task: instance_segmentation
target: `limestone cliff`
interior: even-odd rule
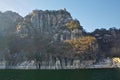
[[[47,34],[52,35],[55,40],[59,40],[63,41],[61,40],[66,39],[74,38],[76,33],[77,33],[81,34],[79,36],[83,35],[82,34],[82,27],[80,25],[79,21],[75,20],[73,20],[73,19],[68,11],[64,10],[59,10],[55,11],[55,10],[50,11],[46,10],[47,11],[37,10],[33,10],[32,13],[31,13],[25,17],[23,21],[17,25],[17,32],[19,36],[23,37],[27,36],[26,37],[30,36],[28,37],[34,37],[34,35],[44,33],[42,34]],[[72,21],[72,20],[76,22],[79,26],[79,27],[71,31],[66,29],[65,28],[64,30],[60,28],[64,26],[69,22]]]
[[[22,19],[22,18],[18,13],[10,11],[7,11],[3,13],[1,11],[0,16],[0,35],[7,35],[14,31],[15,33],[16,26]]]

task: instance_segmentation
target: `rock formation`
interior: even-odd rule
[[[7,11],[3,13],[1,11],[0,16],[0,35],[4,35],[2,36],[10,34],[14,31],[14,33],[16,29],[16,25],[23,19],[22,16],[21,16],[18,14],[14,12],[10,11]]]
[[[62,42],[65,40],[73,38],[78,38],[82,36],[83,34],[82,27],[79,22],[78,20],[74,20],[71,16],[69,12],[64,9],[65,10],[60,9],[62,10],[48,10],[44,11],[40,10],[34,10],[29,14],[23,18],[18,14],[14,12],[10,11],[7,11],[3,13],[1,11],[0,16],[0,25],[1,29],[0,31],[1,41],[0,39],[2,45],[1,47],[2,49],[0,50],[3,57],[3,58],[0,59],[4,62],[5,62],[6,68],[15,68],[15,66],[19,66],[25,63],[27,64],[28,63],[31,64],[30,62],[33,60],[34,62],[36,59],[37,56],[38,58],[38,60],[36,62],[37,65],[38,63],[38,67],[44,68],[49,65],[51,65],[56,68],[58,68],[58,66],[56,66],[61,64],[59,63],[58,65],[59,60],[58,57],[55,56],[51,58],[46,54],[46,51],[45,46],[47,46],[49,44],[56,42]],[[71,22],[73,22],[73,26],[75,22],[75,26],[77,23],[77,28],[68,28],[67,24]],[[50,60],[50,64],[49,62],[48,60]],[[61,63],[65,64],[64,62]],[[42,58],[40,57],[41,55],[42,57]],[[26,63],[25,60],[26,61],[28,62]],[[2,46],[4,45],[4,47]],[[4,41],[4,44],[3,43]],[[42,46],[39,46],[40,45]]]
[[[70,13],[65,10],[51,11],[45,10],[47,11],[37,10],[33,10],[33,12],[28,15],[24,18],[23,22],[19,23],[17,26],[17,30],[18,34],[22,37],[23,36],[27,36],[25,37],[29,36],[34,37],[34,35],[41,33],[48,34],[54,36],[54,39],[57,40],[58,40],[58,39],[62,41],[62,40],[66,39],[70,39],[72,37],[74,38],[76,33],[77,33],[81,32],[80,34],[82,35],[82,29],[74,29],[73,31],[67,30],[62,30],[61,27],[66,25],[66,24],[72,20],[73,20],[70,14]],[[80,25],[79,27],[81,27]],[[78,23],[79,25],[79,22]]]
[[[94,64],[101,60],[103,58],[112,57],[116,55],[110,55],[117,52],[116,56],[120,55],[118,53],[120,52],[119,47],[117,44],[120,40],[119,38],[120,36],[120,31],[118,30],[112,29],[108,30],[108,31],[104,29],[100,30],[97,30],[91,33],[88,33],[84,31],[78,20],[74,20],[69,12],[65,9],[61,10],[45,10],[47,11],[39,10],[34,10],[23,18],[18,14],[14,12],[8,11],[4,12],[4,13],[0,12],[0,64],[0,68],[21,69],[67,69],[84,68],[89,67]],[[64,44],[65,41],[70,40],[75,40],[79,42],[80,37],[82,40],[80,41],[85,43],[81,44],[86,46],[79,46],[80,43],[74,42],[76,45],[72,46],[67,44]],[[91,42],[89,38],[93,38],[95,42]],[[91,35],[92,37],[85,38],[84,36],[88,36]],[[98,42],[98,48],[93,45],[97,45]],[[80,49],[84,50],[88,50],[86,51],[80,51]],[[75,49],[77,53],[75,55]],[[110,53],[110,54],[106,54],[106,53]],[[86,44],[89,43],[90,41],[90,44]],[[102,58],[98,58],[101,57],[102,55]]]

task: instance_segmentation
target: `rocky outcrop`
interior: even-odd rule
[[[14,33],[16,29],[16,25],[22,20],[22,17],[17,13],[11,11],[7,11],[3,13],[1,11],[0,16],[0,29],[1,27],[0,31],[0,35],[4,35],[2,36],[10,34],[14,31]]]
[[[32,13],[31,13],[24,18],[23,22],[21,22],[21,23],[17,25],[17,32],[21,38],[22,37],[24,36],[25,37],[29,36],[34,37],[34,35],[42,33],[52,35],[55,41],[56,40],[61,40],[61,41],[66,39],[75,38],[75,34],[78,33],[80,33],[80,37],[82,34],[82,29],[80,28],[81,29],[78,28],[72,31],[66,29],[64,30],[60,28],[66,25],[66,24],[72,20],[73,20],[73,19],[70,14],[70,13],[65,10],[61,10],[55,11],[56,10],[51,11],[45,10],[47,11],[37,10],[33,10]],[[74,20],[77,22],[78,22],[79,25],[81,24],[79,22],[80,21]],[[78,26],[80,27],[81,27],[81,26]]]
[[[24,32],[28,33],[27,29],[28,31],[28,28],[30,33],[32,29],[33,30],[37,32],[35,33],[39,32],[41,32],[50,33],[55,32],[56,29],[61,26],[65,23],[69,21],[70,20],[72,20],[72,18],[70,14],[71,13],[67,13],[69,12],[63,10],[53,11],[47,11],[37,10],[33,10],[33,12],[26,16],[21,24],[18,25],[18,28],[22,30],[19,30],[22,32],[24,29]]]

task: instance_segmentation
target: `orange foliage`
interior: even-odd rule
[[[79,24],[75,21],[71,20],[70,22],[65,25],[71,30],[79,28]]]
[[[82,37],[78,39],[74,38],[76,39],[66,40],[65,43],[67,43],[71,44],[73,48],[77,51],[79,52],[77,53],[83,52],[87,52],[91,46],[93,44],[97,41],[96,40],[95,38],[90,36],[85,36],[87,37]]]

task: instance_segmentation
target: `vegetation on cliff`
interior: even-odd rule
[[[119,46],[120,38],[120,29],[112,28],[108,30],[104,29],[96,29],[94,32],[88,33],[83,30],[83,28],[78,20],[74,20],[71,16],[70,13],[65,10],[51,11],[34,10],[32,13],[23,18],[17,14],[13,13],[9,13],[5,15],[9,15],[7,19],[11,20],[11,14],[16,15],[14,16],[15,20],[11,21],[8,23],[7,24],[4,22],[0,24],[1,28],[0,33],[0,55],[4,55],[4,57],[1,57],[2,60],[6,60],[7,62],[6,64],[10,66],[16,66],[17,64],[27,60],[28,61],[32,61],[33,59],[36,63],[36,65],[39,69],[43,63],[43,61],[45,65],[49,65],[49,64],[53,65],[59,59],[62,66],[64,61],[66,66],[68,66],[67,62],[70,62],[70,64],[73,64],[73,60],[77,60],[76,59],[81,61],[86,60],[92,60],[99,61],[103,58],[110,57],[110,58],[120,56],[120,44]],[[3,28],[3,25],[5,25],[5,28]],[[0,21],[2,21],[2,19],[0,19]],[[51,63],[47,62],[51,61]]]

